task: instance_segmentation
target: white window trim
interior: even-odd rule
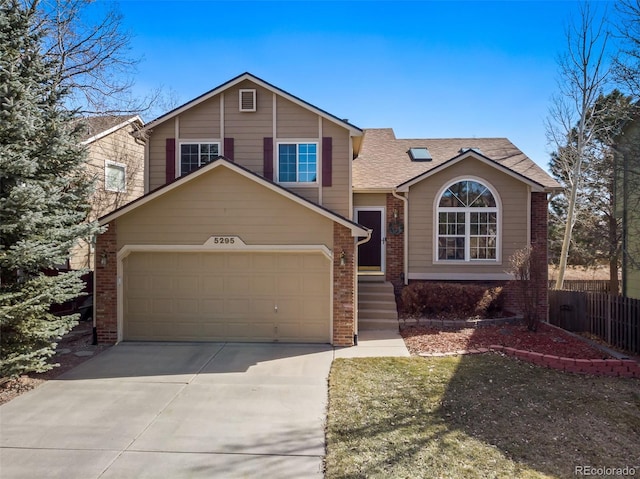
[[[176,156],[177,166],[176,171],[178,171],[177,176],[183,176],[182,168],[181,153],[181,149],[182,145],[191,144],[218,144],[218,155],[222,155],[222,143],[221,139],[181,139],[178,141],[178,145],[176,149]]]
[[[320,178],[321,158],[320,141],[317,139],[312,139],[308,140],[304,139],[284,139],[276,141],[275,151],[275,155],[276,182],[284,186],[297,187],[311,187],[315,188],[320,185],[319,178]],[[297,154],[297,146],[301,144],[316,144],[316,180],[312,182],[290,182],[280,181],[279,145],[287,145],[296,144],[296,156]],[[297,165],[296,166],[296,176],[298,174]],[[296,160],[298,161],[297,155]]]
[[[498,265],[502,264],[502,218],[503,208],[500,196],[494,186],[484,178],[473,176],[461,176],[452,179],[443,185],[438,191],[434,199],[433,206],[433,264],[459,265]],[[465,260],[442,260],[438,258],[439,220],[439,212],[455,211],[460,212],[465,212],[465,238],[469,238],[469,216],[467,212],[472,210],[490,212],[494,211],[497,213],[496,228],[496,259],[470,259],[470,241],[465,241]],[[492,194],[496,202],[496,207],[488,208],[473,208],[439,207],[440,200],[445,191],[451,186],[462,181],[472,181],[477,182],[485,186]]]
[[[125,164],[109,160],[105,160],[104,173],[104,187],[105,191],[116,192],[121,193],[127,191],[127,168]],[[114,167],[123,168],[124,178],[124,184],[122,188],[109,188],[107,180],[107,171],[109,167]]]

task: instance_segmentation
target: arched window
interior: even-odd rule
[[[462,180],[454,183],[445,188],[437,201],[437,261],[457,261],[498,260],[498,232],[499,228],[498,219],[499,208],[496,198],[488,186],[476,180]]]

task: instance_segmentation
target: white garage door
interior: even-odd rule
[[[128,340],[180,341],[241,341],[330,342],[330,271],[328,259],[320,253],[253,253],[231,252],[209,253],[144,253],[136,252],[129,255],[124,261],[124,298],[123,339]]]

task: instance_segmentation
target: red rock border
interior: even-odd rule
[[[424,357],[441,357],[468,354],[476,354],[485,353],[491,351],[498,352],[541,366],[571,373],[619,377],[640,378],[640,364],[633,360],[605,359],[577,359],[544,354],[497,345],[491,345],[487,348],[481,348],[443,353],[420,353],[419,356]]]

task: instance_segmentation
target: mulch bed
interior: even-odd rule
[[[444,330],[429,326],[414,325],[406,326],[401,330],[401,334],[411,354],[416,355],[423,353],[448,353],[458,351],[482,348],[486,348],[492,345],[497,345],[546,354],[578,359],[607,359],[612,356],[559,329],[542,323],[536,332],[528,331],[525,325],[506,325],[487,326],[474,329]]]

